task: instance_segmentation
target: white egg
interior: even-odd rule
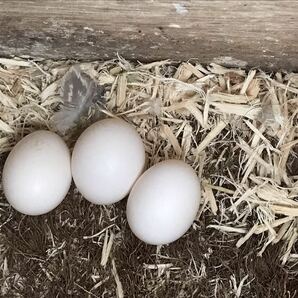
[[[199,207],[201,194],[200,191],[200,182],[194,170],[188,165],[182,161],[176,160],[169,160],[159,163],[147,170],[136,182],[129,196],[127,204],[127,219],[132,232],[141,240],[149,244],[158,245],[171,243],[181,237],[191,226],[196,216]]]
[[[145,151],[143,143],[136,130],[130,125],[123,120],[113,119],[105,119],[95,123],[85,130],[78,139],[75,145],[72,156],[72,173],[75,184],[80,192],[86,199],[95,204],[112,204],[124,198],[129,192],[137,179],[143,171],[145,163]]]
[[[11,151],[5,163],[2,176],[3,189],[8,202],[17,210],[22,213],[29,215],[40,215],[49,212],[60,204],[66,195],[70,187],[71,183],[70,152],[62,138],[54,133],[47,131],[41,130],[32,133],[23,138]]]

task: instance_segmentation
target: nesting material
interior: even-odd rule
[[[107,116],[123,118],[137,129],[144,142],[150,166],[168,158],[183,159],[195,169],[203,182],[203,208],[199,212],[211,212],[217,216],[210,228],[220,230],[224,233],[239,234],[238,248],[255,235],[263,234],[259,249],[261,255],[271,243],[282,242],[283,248],[280,258],[282,263],[297,259],[293,249],[298,237],[298,168],[297,163],[298,125],[298,85],[297,74],[283,73],[268,74],[256,69],[247,72],[240,69],[230,69],[214,64],[205,67],[198,63],[185,62],[178,65],[165,60],[148,64],[131,63],[121,58],[116,61],[81,63],[79,67],[100,85],[105,87],[106,105],[103,109],[101,103],[96,103],[91,106],[87,115],[76,127],[68,131],[63,138],[72,146],[76,136],[84,128],[101,117],[103,111]],[[38,129],[55,129],[52,123],[52,118],[59,108],[61,101],[59,94],[63,75],[76,63],[66,62],[41,61],[37,62],[18,59],[0,59],[0,154],[8,153],[23,136]],[[104,267],[108,260],[113,243],[114,234],[106,232],[101,263]],[[113,273],[117,287],[117,297],[122,297],[122,288],[117,276],[116,264],[113,260]]]

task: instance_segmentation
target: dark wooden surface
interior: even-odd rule
[[[152,0],[148,1],[116,0],[107,1],[101,0],[47,0],[23,1],[0,0],[0,56],[17,55],[26,55],[34,57],[63,58],[77,58],[87,60],[115,58],[118,53],[126,58],[147,61],[157,60],[169,58],[179,60],[197,58],[202,62],[221,61],[232,64],[255,66],[260,66],[273,69],[284,68],[298,70],[298,1],[170,1],[164,0],[156,1]]]

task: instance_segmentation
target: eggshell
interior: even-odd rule
[[[72,156],[72,172],[75,184],[80,192],[86,199],[95,204],[112,204],[124,198],[129,192],[133,185],[144,169],[145,161],[145,151],[143,143],[136,130],[129,124],[122,120],[116,119],[107,119],[96,122],[85,130],[78,139],[75,145]]]
[[[193,169],[183,161],[175,160],[169,160],[159,163],[147,170],[136,182],[129,196],[127,204],[127,219],[132,232],[140,239],[149,244],[159,245],[171,243],[183,235],[191,226],[196,216],[199,207],[201,194],[200,191],[200,184],[199,179]]]
[[[71,183],[70,152],[62,138],[52,132],[41,130],[32,133],[23,138],[11,151],[5,163],[2,176],[3,189],[8,202],[17,210],[22,213],[29,215],[39,215],[49,212],[60,204],[66,195],[70,187]]]

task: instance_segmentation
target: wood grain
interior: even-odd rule
[[[17,55],[27,55],[33,57],[42,57],[58,59],[63,58],[72,58],[88,60],[115,58],[118,53],[126,58],[147,61],[166,59],[186,60],[197,57],[201,62],[221,61],[225,64],[232,64],[255,66],[260,66],[271,69],[285,68],[298,70],[298,1],[182,1],[152,0],[148,1],[116,0],[107,1],[101,0],[82,0],[78,1],[66,0],[13,1],[0,1],[0,56]]]

